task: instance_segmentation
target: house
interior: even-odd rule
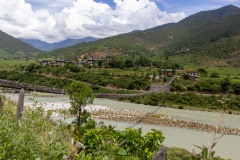
[[[41,62],[43,66],[49,65],[51,62],[47,60],[42,60],[42,62]]]
[[[173,75],[173,69],[161,69],[162,75],[159,76],[161,77],[172,77]],[[175,76],[176,74],[176,69],[175,71]]]
[[[86,61],[83,61],[75,63],[77,66],[82,67],[86,65],[87,64],[89,63]]]
[[[63,66],[70,63],[72,62],[69,60],[56,60],[56,65],[61,66]]]
[[[198,78],[197,74],[198,72],[197,71],[189,70],[190,71],[186,71],[186,75],[187,74],[191,77],[193,77]]]
[[[71,63],[71,61],[69,60],[64,60],[64,63],[67,64]]]
[[[98,57],[96,56],[92,56],[91,58],[87,59],[86,58],[87,63],[93,65],[91,64],[95,64],[98,60]]]
[[[56,60],[56,65],[62,66],[66,65],[65,64],[64,60]]]

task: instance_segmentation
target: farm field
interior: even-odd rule
[[[35,60],[8,60],[0,59],[0,70],[13,70],[17,67],[22,66],[20,65],[25,66],[35,62]]]

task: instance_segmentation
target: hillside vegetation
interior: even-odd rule
[[[192,54],[200,54],[223,59],[230,64],[238,66],[240,39],[239,40],[240,32],[240,8],[231,5],[216,10],[200,12],[194,15],[190,16],[179,22],[168,24],[143,31],[110,37],[93,42],[78,44],[74,46],[62,49],[55,50],[45,55],[46,56],[53,56],[67,58],[72,58],[79,57],[83,54],[88,55],[95,55],[106,56],[114,54],[115,55],[134,55],[145,54],[151,56],[153,56],[160,53],[161,57],[166,57],[176,55],[189,53]]]
[[[41,51],[28,44],[17,39],[5,33],[0,30],[0,58],[20,58],[27,57],[39,54]]]

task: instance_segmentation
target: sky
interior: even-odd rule
[[[150,28],[172,22],[177,22],[188,16],[196,13],[200,11],[216,9],[231,4],[240,7],[240,0],[0,0],[0,30],[9,34],[17,38],[34,39],[45,41],[50,43],[57,42],[70,38],[73,39],[78,39],[88,37],[103,38],[133,31],[134,30],[142,30]]]

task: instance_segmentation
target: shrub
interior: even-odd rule
[[[184,106],[180,105],[178,108],[180,109],[184,109]]]
[[[55,126],[44,116],[44,111],[41,107],[35,108],[30,108],[24,111],[21,119],[17,123],[15,116],[15,112],[8,107],[9,103],[5,103],[3,114],[0,117],[0,159],[62,159],[65,154],[69,154],[66,151],[64,141],[65,139],[63,127]]]
[[[219,78],[219,74],[216,72],[212,72],[210,76],[212,78]]]

